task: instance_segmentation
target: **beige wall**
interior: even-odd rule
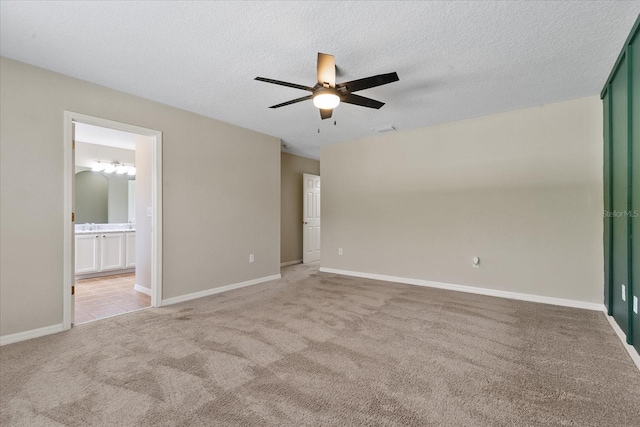
[[[280,143],[278,139],[171,107],[37,68],[5,58],[0,58],[0,194],[0,336],[62,323],[63,221],[63,111],[67,110],[163,131],[163,298],[169,298],[279,273],[280,221]],[[256,263],[248,264],[248,253],[255,253]]]
[[[598,303],[603,301],[602,107],[599,97],[581,99],[327,146],[321,148],[322,184],[322,267],[402,277]],[[481,257],[481,269],[472,268],[473,256]],[[340,246],[345,254],[338,256]]]
[[[286,153],[281,153],[281,238],[280,259],[282,263],[300,260],[302,259],[302,235],[303,193],[302,181],[303,173],[308,173],[318,175],[320,174],[320,162],[316,160],[306,158]]]

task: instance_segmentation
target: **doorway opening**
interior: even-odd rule
[[[303,173],[303,263],[307,263],[319,261],[321,256],[321,237],[320,188],[320,176],[311,174]]]
[[[72,112],[65,111],[65,193],[63,317],[63,329],[69,329],[71,325],[124,313],[150,306],[160,307],[162,299],[161,238],[162,234],[161,205],[161,161],[162,133],[158,131]]]

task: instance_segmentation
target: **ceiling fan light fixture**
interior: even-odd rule
[[[320,109],[334,109],[339,105],[340,101],[340,97],[335,89],[328,88],[321,90],[317,91],[313,96],[313,102],[316,107]]]
[[[354,93],[363,90],[384,85],[398,81],[399,77],[396,72],[376,75],[347,82],[335,83],[336,69],[334,56],[318,52],[317,65],[317,82],[313,87],[262,77],[255,77],[256,80],[306,91],[312,94],[268,107],[273,109],[311,100],[318,109],[322,120],[331,118],[333,111],[341,102],[374,109],[380,109],[385,103],[361,96]]]

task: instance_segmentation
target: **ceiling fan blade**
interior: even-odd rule
[[[341,102],[366,107],[377,109],[381,108],[385,104],[379,101],[357,95],[353,94],[348,94],[341,97]]]
[[[275,105],[268,107],[271,108],[278,108],[296,103],[303,101],[312,99],[313,95],[309,95],[304,97],[303,97],[289,101]]]
[[[326,83],[333,88],[335,87],[335,78],[336,72],[334,56],[328,54],[318,53],[317,70],[318,84],[322,86]]]
[[[331,118],[332,114],[332,109],[320,109],[320,113],[321,117],[322,120],[326,119]]]
[[[391,73],[382,74],[365,78],[342,83],[336,85],[336,88],[346,88],[350,93],[366,89],[383,85],[397,81],[399,81],[399,78],[396,72]]]
[[[304,90],[312,92],[314,91],[314,88],[287,82],[271,79],[260,77],[256,77],[255,80],[261,81],[278,85]]]

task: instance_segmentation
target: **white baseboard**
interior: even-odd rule
[[[150,289],[140,285],[136,284],[134,284],[134,290],[138,292],[140,292],[149,296],[153,295],[152,294]]]
[[[280,266],[283,267],[298,264],[302,263],[302,259],[297,260],[281,263]]]
[[[8,335],[0,336],[0,346],[1,346],[18,342],[43,336],[61,332],[64,330],[62,322],[61,324],[53,325],[45,327],[30,330],[18,333]]]
[[[135,267],[125,268],[127,269],[116,270],[112,270],[101,272],[81,274],[75,274],[75,280],[79,280],[92,278],[105,277],[123,274],[135,273]]]
[[[635,348],[626,342],[626,335],[617,323],[613,317],[608,315],[606,308],[602,311],[609,322],[612,328],[621,341],[623,345],[629,354],[636,366],[640,371],[640,356]]]
[[[179,303],[216,294],[240,288],[254,285],[274,280],[280,279],[282,275],[277,274],[247,281],[223,286],[210,289],[207,290],[170,298],[162,300],[162,306],[170,305]]]
[[[604,305],[602,304],[551,297],[505,291],[452,284],[430,281],[400,277],[350,271],[321,267],[320,272],[330,273],[398,283],[421,286],[470,293],[533,302],[542,303],[561,306],[599,311],[604,310]]]

